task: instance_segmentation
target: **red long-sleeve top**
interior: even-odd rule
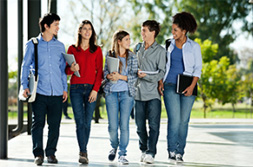
[[[68,65],[67,64],[66,70],[66,74],[68,75],[72,75],[70,80],[70,84],[90,84],[94,85],[92,90],[98,91],[100,87],[102,79],[103,65],[103,57],[101,48],[98,46],[97,50],[93,53],[90,52],[89,49],[83,50],[80,46],[76,48],[76,47],[72,45],[68,49],[67,53],[69,54],[73,54],[75,57],[76,63],[79,64],[79,68],[80,78],[75,75],[73,75],[74,72],[70,70],[70,66]]]

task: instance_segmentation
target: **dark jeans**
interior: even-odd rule
[[[77,138],[80,150],[80,152],[86,153],[87,151],[87,146],[90,134],[91,120],[92,122],[93,113],[95,109],[96,105],[96,101],[91,103],[87,101],[89,100],[88,99],[93,87],[93,85],[87,84],[74,84],[70,86],[70,98],[74,114],[74,116],[76,124],[76,130]]]
[[[151,99],[153,100],[146,101],[142,101],[136,100],[135,109],[136,112],[135,119],[137,127],[137,133],[139,136],[139,147],[142,152],[146,152],[146,154],[150,154],[154,157],[156,154],[156,146],[158,141],[160,124],[161,110],[161,101],[158,99]],[[146,123],[146,118],[148,119],[149,129],[149,133],[147,132]]]
[[[47,143],[45,151],[47,157],[48,156],[55,155],[56,149],[57,144],[59,136],[59,131],[61,119],[62,111],[62,96],[46,96],[38,94],[37,93],[35,102],[32,103],[32,109],[33,113],[32,118],[32,126],[31,131],[33,143],[33,153],[35,157],[40,155],[44,156],[43,143],[43,131],[45,124],[46,117],[47,117],[48,129],[48,136]]]

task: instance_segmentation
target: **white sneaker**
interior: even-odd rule
[[[183,158],[181,154],[176,154],[176,161],[180,163],[184,162],[183,161]]]
[[[144,158],[145,158],[146,154],[144,151],[141,155],[140,162],[143,162]]]
[[[176,160],[176,153],[175,152],[171,152],[170,150],[169,155],[169,161],[171,162],[175,162]]]
[[[129,164],[129,163],[125,156],[120,156],[118,160],[118,162],[122,164],[122,165],[126,165]]]
[[[143,162],[150,164],[152,164],[154,161],[154,159],[152,155],[150,154],[146,154],[145,158],[144,158]]]

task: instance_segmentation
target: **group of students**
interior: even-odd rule
[[[195,98],[192,94],[193,90],[201,74],[202,62],[200,47],[198,44],[187,37],[187,33],[195,33],[197,26],[196,21],[190,13],[184,12],[176,14],[173,18],[172,30],[173,38],[167,51],[160,45],[155,40],[160,30],[160,26],[158,22],[154,20],[148,20],[142,23],[141,34],[143,42],[137,45],[133,53],[130,49],[130,36],[128,32],[120,30],[115,33],[112,39],[112,45],[106,56],[105,66],[103,70],[103,57],[101,48],[96,43],[96,34],[93,26],[91,22],[87,20],[82,21],[78,28],[77,37],[77,42],[69,47],[67,53],[74,55],[76,61],[71,66],[67,65],[62,54],[65,50],[63,43],[59,42],[54,36],[58,34],[60,17],[52,13],[48,13],[41,18],[39,24],[41,33],[37,38],[39,42],[38,47],[38,72],[39,78],[36,99],[32,104],[33,117],[32,126],[33,153],[35,158],[35,164],[40,165],[44,162],[44,154],[46,155],[48,163],[59,163],[55,155],[59,134],[62,111],[62,103],[67,100],[67,75],[71,75],[70,84],[70,99],[72,104],[76,128],[77,139],[80,151],[79,156],[79,162],[83,164],[88,164],[89,162],[87,151],[87,146],[89,139],[92,119],[94,110],[96,106],[97,95],[103,78],[108,81],[118,81],[115,83],[107,82],[104,88],[106,105],[108,120],[108,129],[112,148],[108,156],[109,161],[113,161],[118,151],[118,162],[122,164],[129,164],[126,158],[127,148],[129,141],[129,119],[133,106],[135,109],[135,120],[137,127],[137,133],[139,137],[139,148],[141,151],[141,162],[152,164],[157,152],[156,146],[158,141],[160,124],[161,110],[161,96],[164,95],[164,101],[168,117],[167,140],[167,147],[169,160],[182,162],[186,140],[190,115]],[[25,89],[24,96],[27,97],[29,93],[28,82],[28,77],[30,69],[34,64],[34,48],[31,39],[26,45],[24,60],[23,60],[21,73],[21,83]],[[192,84],[184,90],[184,94],[177,94],[176,90],[177,74],[184,74],[193,76]],[[107,61],[108,57],[114,57],[119,59],[119,67],[118,71],[110,73],[108,67]],[[47,116],[48,127],[48,138],[46,147],[44,152],[43,145],[43,130]],[[79,71],[80,77],[73,75],[75,71]],[[148,130],[146,126],[146,120],[148,120]],[[154,74],[146,73],[148,72],[158,72]],[[120,128],[120,135],[117,133]]]

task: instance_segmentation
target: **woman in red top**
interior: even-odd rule
[[[93,26],[91,22],[85,19],[79,26],[78,33],[78,37],[76,45],[70,46],[68,50],[68,54],[74,54],[76,62],[71,65],[66,67],[66,74],[71,75],[70,85],[70,97],[73,109],[76,126],[77,139],[79,144],[80,152],[79,162],[84,164],[88,164],[87,147],[88,142],[90,133],[90,127],[93,115],[94,110],[96,105],[97,93],[101,84],[102,78],[103,59],[102,52],[100,47],[96,45],[96,34]],[[81,77],[77,77],[74,73],[75,71],[79,71]]]

